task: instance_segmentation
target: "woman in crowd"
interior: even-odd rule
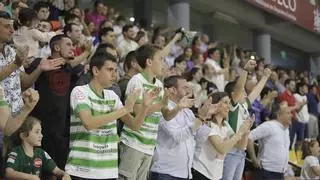
[[[301,177],[300,175],[301,180],[312,180],[319,179],[320,177],[320,167],[318,158],[320,154],[319,152],[320,152],[319,144],[317,140],[312,140],[308,139],[304,142],[303,147],[303,154],[304,164],[301,171]]]
[[[217,113],[213,115],[210,120],[206,123],[212,130],[204,144],[197,142],[193,165],[193,179],[198,180],[219,180],[222,178],[224,157],[226,153],[238,143],[249,130],[252,124],[253,120],[249,118],[249,119],[244,122],[237,133],[235,134],[227,122],[226,122],[231,104],[230,98],[229,98],[227,93],[223,92],[217,92],[212,95],[212,103],[219,104]]]

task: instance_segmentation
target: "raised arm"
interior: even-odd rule
[[[163,57],[165,57],[169,54],[171,50],[173,45],[179,40],[181,39],[182,35],[182,33],[180,32],[178,33],[176,33],[173,39],[160,51],[161,55],[160,53],[161,57],[165,58]]]
[[[259,96],[261,92],[268,80],[271,74],[272,73],[270,69],[266,68],[264,71],[264,76],[262,78],[254,88],[250,94],[249,93],[248,99],[249,99],[251,103],[256,100]]]
[[[38,92],[32,89],[27,89],[23,94],[24,105],[22,109],[19,113],[19,114],[13,117],[10,116],[7,120],[8,121],[2,121],[1,124],[5,124],[4,130],[4,134],[9,136],[10,135],[14,133],[22,124],[25,120],[26,118],[36,105],[39,99],[39,95]]]

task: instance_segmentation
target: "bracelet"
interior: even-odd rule
[[[3,100],[0,100],[0,107],[4,107],[8,106],[8,105],[7,101]]]

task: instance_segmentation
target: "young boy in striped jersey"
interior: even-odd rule
[[[70,140],[70,149],[71,149],[65,169],[71,175],[73,180],[92,179],[114,179],[118,178],[118,143],[119,139],[117,132],[116,120],[120,118],[128,127],[134,129],[142,123],[148,110],[148,107],[159,92],[158,89],[144,93],[141,101],[142,105],[142,110],[133,118],[130,114],[133,110],[136,99],[140,93],[140,90],[136,89],[129,95],[123,107],[119,97],[113,91],[104,89],[113,84],[117,76],[117,61],[112,55],[104,53],[99,53],[94,55],[90,63],[92,79],[89,84],[75,87],[71,94],[71,106],[72,110],[70,131],[71,135]]]
[[[250,116],[248,109],[251,107],[251,103],[259,97],[260,93],[264,87],[271,74],[271,70],[267,68],[264,71],[264,75],[248,96],[247,95],[245,90],[245,86],[247,78],[248,71],[252,71],[256,66],[256,62],[250,59],[245,66],[244,69],[239,78],[236,82],[231,82],[226,85],[225,90],[228,93],[232,103],[232,106],[229,113],[229,124],[235,133],[237,132],[244,121],[247,120]],[[231,151],[226,155],[224,163],[223,180],[230,180],[241,179],[244,168],[245,160],[245,151],[247,144],[248,138],[248,134],[245,134],[242,139],[237,145],[236,148],[231,149]]]
[[[166,47],[161,50],[155,46],[151,45],[146,45],[142,46],[136,50],[136,58],[138,63],[143,70],[142,72],[132,77],[128,83],[126,91],[126,95],[130,94],[136,88],[142,89],[141,93],[156,88],[161,88],[161,92],[159,93],[157,98],[153,103],[147,113],[147,116],[139,128],[135,129],[129,128],[128,126],[124,126],[121,136],[120,153],[119,178],[121,180],[146,180],[147,178],[156,144],[159,121],[162,116],[168,121],[172,119],[183,107],[189,103],[185,102],[180,102],[177,107],[171,110],[167,108],[168,99],[167,92],[165,94],[162,82],[157,77],[162,76],[162,69],[164,61],[163,59],[168,53],[174,43],[181,38],[182,33],[177,33],[171,42]],[[134,112],[137,113],[144,110],[141,106],[141,94],[134,107]]]

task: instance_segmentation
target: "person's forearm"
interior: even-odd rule
[[[90,52],[88,51],[84,51],[82,54],[76,57],[74,57],[76,58],[68,62],[72,67],[75,67],[80,64],[86,60],[90,54]],[[87,64],[87,62],[84,63]]]
[[[252,161],[257,161],[257,159],[254,146],[254,142],[253,141],[249,139],[248,142],[247,149],[249,156]]]
[[[0,100],[0,131],[4,131],[6,124],[10,116],[9,106],[8,105],[6,101],[4,100]]]
[[[178,105],[174,108],[175,109],[170,110],[167,108],[165,108],[162,110],[163,116],[166,121],[170,121],[172,119],[178,114],[181,109]]]
[[[131,129],[135,131],[139,130],[143,124],[147,114],[148,108],[143,106],[143,107],[139,113],[135,116],[135,118],[130,117],[128,118],[122,118],[122,121]],[[127,119],[129,120],[126,120]]]
[[[0,70],[0,81],[4,80],[6,78],[12,74],[15,70],[19,68],[19,66],[13,63],[10,64],[4,67]]]
[[[174,36],[174,38],[162,49],[161,53],[162,57],[163,57],[167,56],[170,52],[172,48],[172,47],[179,39],[179,37],[178,36]]]
[[[258,98],[267,81],[269,78],[269,76],[263,76],[262,78],[254,88],[251,93],[250,93],[248,97],[251,103]]]
[[[121,117],[129,113],[127,109],[126,108],[122,108],[120,109],[115,111],[104,115],[93,117],[89,119],[84,120],[82,119],[83,124],[86,129],[89,130],[97,129],[120,118]]]
[[[25,90],[31,87],[36,81],[39,77],[42,72],[40,68],[40,66],[39,66],[30,74],[28,74],[24,72],[22,72],[20,76],[21,78],[21,89],[24,90]]]
[[[233,91],[235,95],[232,97],[234,102],[235,103],[239,102],[240,99],[239,99],[242,93],[245,86],[245,85],[247,78],[248,72],[246,70],[242,70],[242,71],[239,78],[236,83]]]
[[[63,177],[66,173],[62,170],[60,168],[56,167],[53,171],[53,174],[58,177]]]
[[[32,179],[31,174],[24,173],[16,171],[10,168],[6,168],[6,178],[11,179],[27,180],[28,180]]]
[[[218,146],[216,146],[213,142],[212,144],[215,148],[220,154],[225,154],[233,148],[242,137],[242,135],[238,133],[236,134],[229,139],[224,141],[222,139]],[[212,143],[211,137],[208,138],[211,140]]]
[[[32,109],[29,108],[24,106],[20,112],[19,114],[14,117],[9,117],[8,121],[6,123],[4,130],[4,134],[8,136],[10,136],[12,134],[20,127],[27,117],[32,110]]]

